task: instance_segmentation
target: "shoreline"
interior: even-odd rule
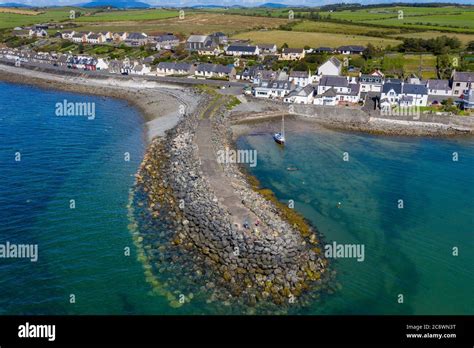
[[[180,119],[180,105],[187,113],[193,111],[199,100],[198,96],[189,88],[164,85],[159,88],[148,87],[144,88],[138,83],[132,83],[111,79],[100,80],[88,78],[67,76],[7,66],[0,64],[0,81],[33,86],[46,89],[62,91],[124,100],[131,105],[137,108],[143,118],[147,145],[155,136],[163,136],[166,130],[173,128]]]

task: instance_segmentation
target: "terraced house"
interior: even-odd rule
[[[195,66],[194,64],[186,63],[164,62],[160,62],[157,66],[157,74],[158,76],[181,75],[193,75],[195,71]]]
[[[474,72],[458,72],[454,71],[451,78],[451,85],[453,93],[453,96],[459,97],[464,94],[464,93],[470,89],[474,89]]]
[[[235,79],[236,71],[233,66],[226,66],[218,64],[201,63],[196,66],[195,72],[195,77],[211,78],[230,79]]]

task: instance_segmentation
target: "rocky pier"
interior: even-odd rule
[[[236,163],[218,163],[217,152],[228,147],[233,148],[227,96],[204,94],[199,105],[193,113],[183,117],[179,124],[162,138],[157,138],[152,142],[136,177],[135,205],[144,209],[138,214],[143,222],[139,226],[140,241],[153,271],[169,276],[166,285],[172,293],[178,294],[183,288],[201,287],[201,297],[211,301],[221,301],[227,304],[266,309],[272,313],[302,305],[319,297],[322,290],[328,289],[329,279],[333,273],[328,271],[328,262],[323,256],[321,243],[315,231],[307,225],[301,229],[301,222],[295,223],[287,218],[276,202],[264,197],[249,184],[247,176]]]

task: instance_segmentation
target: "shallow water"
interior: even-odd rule
[[[272,189],[282,202],[294,200],[296,209],[324,234],[326,243],[364,244],[365,258],[363,263],[351,258],[332,260],[343,289],[304,312],[315,314],[474,314],[474,302],[472,291],[474,284],[474,240],[473,236],[474,216],[474,138],[444,139],[375,136],[366,134],[338,132],[299,126],[300,130],[287,131],[287,145],[283,148],[273,142],[270,131],[240,137],[237,142],[239,149],[256,149],[258,153],[258,166],[249,169],[260,181],[262,186]],[[453,256],[453,247],[459,247],[459,256]],[[458,152],[458,161],[453,161],[453,152]],[[343,153],[348,152],[349,160],[343,161]],[[399,199],[403,200],[403,209],[398,209]],[[288,171],[287,167],[297,167],[298,171]],[[399,294],[403,295],[403,303],[398,303]],[[278,129],[279,125],[275,123],[270,128]]]

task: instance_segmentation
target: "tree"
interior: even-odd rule
[[[285,43],[281,46],[282,50],[284,48],[288,48],[289,47],[287,43]]]
[[[467,49],[470,51],[474,51],[474,41],[470,41],[467,46]]]

